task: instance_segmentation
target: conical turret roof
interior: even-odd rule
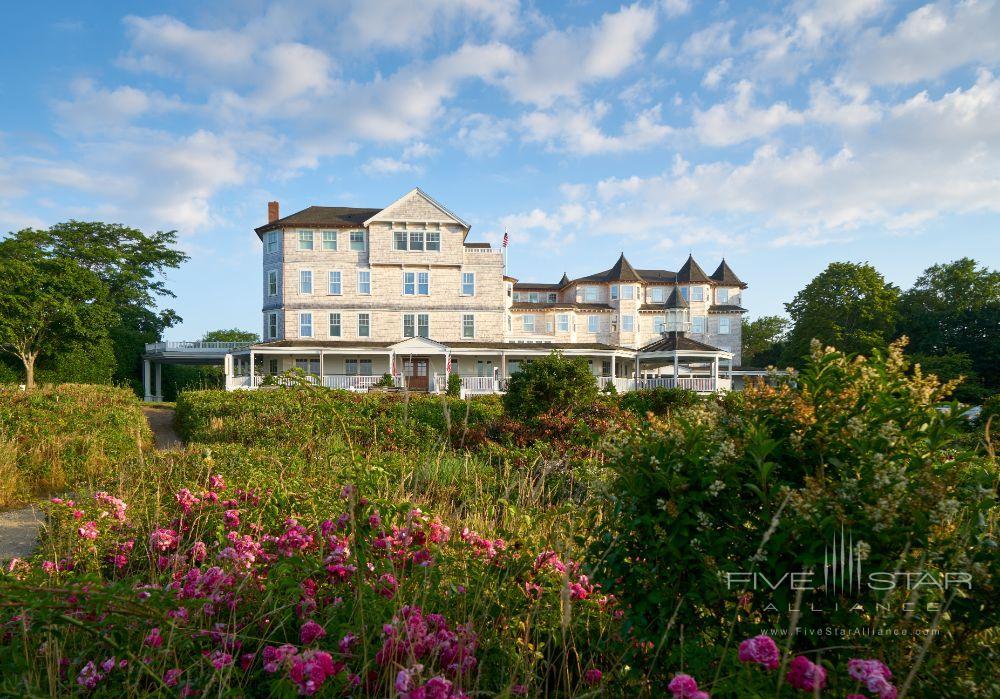
[[[642,278],[627,260],[622,252],[619,259],[611,269],[607,272],[606,281],[642,281]]]
[[[569,280],[567,273],[566,275],[565,271],[559,283],[560,287],[568,285],[570,282],[570,278]]]
[[[678,287],[674,287],[665,304],[665,307],[669,309],[685,308],[689,308],[690,306],[689,302],[683,297]]]
[[[693,256],[689,254],[687,261],[683,264],[677,274],[677,282],[710,282],[709,278],[699,265],[694,261]]]
[[[735,286],[745,287],[745,285],[731,269],[723,258],[719,266],[711,276],[711,279],[721,284]]]

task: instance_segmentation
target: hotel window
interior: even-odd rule
[[[557,297],[557,293],[549,293],[548,296],[548,302],[551,303],[556,303],[558,299]]]
[[[700,286],[695,286],[691,288],[691,301],[704,301],[704,288]]]
[[[681,293],[681,297],[686,301],[689,300],[689,288],[687,287],[681,287],[680,289]]]
[[[651,300],[654,303],[660,303],[664,302],[664,287],[654,287],[650,290]]]
[[[296,368],[300,369],[306,373],[312,375],[318,375],[319,371],[320,359],[296,359],[295,362]]]
[[[634,299],[634,295],[635,287],[632,285],[623,285],[621,288],[621,298],[624,300],[630,300]]]
[[[298,250],[313,250],[313,232],[311,231],[304,230],[298,232]]]
[[[630,315],[622,315],[621,318],[621,326],[622,332],[632,332],[634,329],[634,316]]]
[[[415,314],[403,314],[403,338],[409,338],[414,337],[416,332],[415,325]]]
[[[461,291],[462,295],[471,296],[475,295],[475,273],[471,272],[462,273],[462,289]]]
[[[602,366],[601,370],[602,372],[602,376],[611,376],[611,360],[602,360]]]
[[[663,333],[665,329],[665,317],[659,316],[654,318],[653,323],[653,327],[654,333],[658,334],[658,335]]]
[[[533,315],[526,315],[522,317],[523,327],[524,332],[534,332],[535,328]]]
[[[424,249],[424,231],[411,231],[409,235],[409,249],[423,251]]]
[[[334,295],[342,295],[342,275],[340,271],[331,271],[329,274],[329,294]]]
[[[429,295],[429,272],[419,272],[417,275],[417,295]]]
[[[366,251],[365,236],[365,231],[352,231],[350,234],[350,249],[354,251]]]
[[[694,316],[692,319],[692,332],[697,334],[698,333],[705,333],[705,316]]]
[[[370,270],[359,270],[357,273],[357,293],[365,295],[371,295],[371,274]]]
[[[300,270],[299,291],[303,294],[312,294],[312,272],[309,270]]]
[[[358,361],[359,367],[359,371],[360,375],[365,376],[373,376],[373,364],[372,360],[368,359],[363,359]]]
[[[730,334],[730,318],[724,317],[720,317],[718,330],[719,334]]]
[[[529,293],[529,301],[532,303],[538,303],[539,301],[539,296],[537,292],[533,292]]]
[[[463,338],[475,338],[475,318],[473,314],[464,314],[462,317],[462,334]]]
[[[417,314],[417,336],[424,338],[429,338],[429,314]]]
[[[359,313],[357,317],[357,331],[358,337],[370,337],[370,329],[371,317],[369,313]]]
[[[721,304],[725,304],[729,302],[729,289],[723,288],[719,288],[716,292],[717,303]]]
[[[619,297],[619,285],[612,285],[610,288],[610,296],[611,300],[617,300]]]
[[[599,332],[599,325],[600,317],[596,315],[589,315],[588,318],[588,332],[595,333]]]
[[[596,302],[598,297],[598,291],[597,287],[593,286],[585,286],[583,292],[584,290],[584,300],[587,302]]]
[[[493,364],[491,360],[477,360],[477,377],[486,377],[493,376]]]
[[[278,252],[278,231],[270,231],[265,234],[265,252],[271,254]]]
[[[268,320],[267,335],[269,339],[277,339],[278,335],[278,314],[274,312],[268,314]]]
[[[330,337],[341,337],[341,313],[329,313],[329,333]]]
[[[558,314],[557,317],[557,327],[558,331],[563,332],[569,332],[569,314]]]
[[[394,249],[400,251],[404,251],[408,249],[407,240],[408,242],[408,236],[406,231],[394,231]]]
[[[335,251],[338,249],[337,242],[337,231],[323,231],[323,241],[322,245],[324,250]]]
[[[277,272],[276,270],[269,270],[267,280],[268,295],[274,297],[272,296],[277,296],[278,291]]]
[[[429,251],[440,251],[441,247],[440,232],[427,232],[426,237],[426,249]]]
[[[513,297],[512,297],[514,302],[520,302],[521,300],[521,296],[520,292],[513,292]]]
[[[312,337],[313,334],[312,329],[312,313],[299,313],[299,331],[300,337]]]
[[[279,360],[275,359],[269,359],[269,374],[274,375],[279,374]]]
[[[408,296],[421,295],[425,296],[429,294],[429,272],[423,272],[415,273],[413,272],[403,272],[403,294]]]

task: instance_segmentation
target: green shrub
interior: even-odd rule
[[[458,374],[449,374],[447,385],[447,395],[451,397],[459,397],[461,394],[462,383],[461,378]]]
[[[582,358],[568,358],[555,352],[539,360],[522,364],[520,370],[510,378],[504,400],[504,407],[511,416],[518,419],[529,420],[547,412],[568,413],[574,409],[592,405],[598,394],[596,379],[591,372],[587,361]]]
[[[610,514],[598,530],[591,551],[599,579],[615,587],[625,604],[632,635],[658,645],[676,637],[680,628],[699,628],[698,653],[683,658],[693,675],[703,676],[733,648],[727,643],[791,624],[788,609],[799,609],[799,629],[892,627],[895,637],[857,635],[836,641],[857,657],[880,657],[894,667],[911,667],[924,630],[936,622],[933,604],[948,606],[948,635],[934,640],[938,661],[948,666],[950,679],[964,667],[972,686],[988,680],[989,637],[999,629],[993,597],[1000,564],[990,519],[996,516],[996,464],[959,445],[964,428],[958,410],[948,414],[935,409],[946,393],[934,378],[909,375],[898,344],[885,355],[855,361],[835,351],[816,349],[803,373],[790,385],[749,387],[739,399],[700,403],[674,412],[668,420],[655,419],[626,436],[611,465],[617,474]],[[797,571],[812,571],[811,584],[820,587],[835,535],[866,571],[929,572],[939,581],[945,571],[965,571],[973,576],[972,590],[926,585],[918,589],[845,594],[842,587],[805,593],[800,600],[786,577]],[[928,671],[921,696],[958,696]],[[821,633],[800,635],[794,643],[799,650],[830,645]],[[664,649],[665,668],[678,667],[677,647]],[[779,582],[774,590],[753,575]],[[833,660],[838,655],[828,649],[822,657]]]
[[[394,380],[391,374],[385,372],[375,385],[376,387],[385,388],[391,388],[395,386]]]
[[[672,408],[689,407],[698,403],[702,399],[693,391],[681,388],[655,388],[629,392],[621,395],[619,399],[622,407],[640,416],[644,416],[649,413],[660,416],[665,415]]]

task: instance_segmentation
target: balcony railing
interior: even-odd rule
[[[230,350],[245,347],[254,343],[243,341],[236,342],[230,341],[163,341],[165,342],[147,343],[145,347],[147,353],[162,353],[168,351],[219,353],[220,350]]]
[[[479,247],[466,247],[464,249],[466,253],[477,254],[489,254],[502,255],[502,249],[487,248]]]

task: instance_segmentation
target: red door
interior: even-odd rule
[[[417,391],[427,391],[429,386],[428,381],[428,358],[413,357],[404,360],[404,374],[406,378],[406,384],[409,389]]]

